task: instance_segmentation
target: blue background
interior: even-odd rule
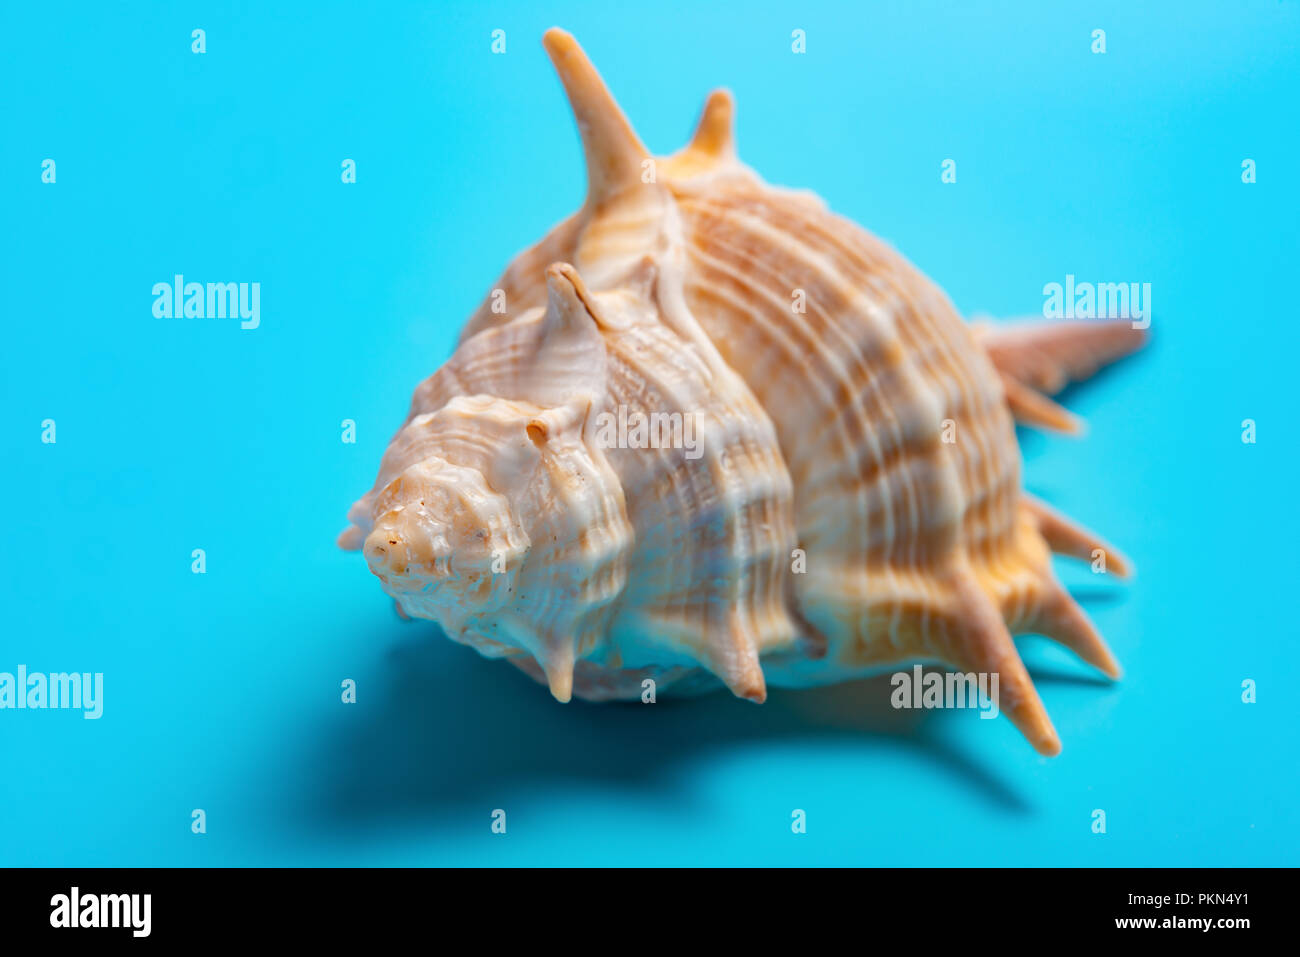
[[[0,575],[0,670],[104,672],[106,713],[0,711],[0,864],[794,863],[1151,865],[1297,864],[1295,395],[1300,17],[1295,2],[1109,4],[746,3],[738,8],[566,2],[440,5],[314,4],[6,5],[0,25],[3,332],[0,431],[5,529]],[[1025,434],[1026,486],[1126,549],[1140,569],[1132,585],[1100,579],[1068,561],[1059,570],[1108,638],[1127,674],[1113,687],[1040,637],[1019,642],[1065,747],[1058,759],[1039,758],[1006,720],[980,721],[972,712],[891,712],[870,683],[775,694],[761,709],[721,696],[647,706],[559,705],[524,676],[442,639],[431,624],[402,624],[360,558],[334,548],[348,505],[367,488],[416,383],[447,358],[459,328],[511,256],[577,207],[585,189],[577,136],[539,35],[555,23],[573,30],[654,152],[679,148],[712,86],[736,92],[740,156],[770,182],[807,188],[904,251],[969,314],[1036,314],[1048,281],[1150,281],[1155,311],[1150,349],[1064,397],[1091,425],[1083,441]],[[153,318],[151,286],[180,272],[197,281],[260,281],[262,324]],[[490,834],[492,809],[508,811],[508,834]],[[791,809],[807,811],[808,834],[791,834]],[[958,161],[958,184],[939,182],[943,159]],[[57,420],[57,445],[40,443],[42,419]],[[207,550],[207,574],[191,574],[191,549]],[[358,703],[340,703],[342,679],[358,681]],[[791,29],[807,31],[807,54],[790,53]],[[191,809],[207,811],[207,834],[190,833]],[[358,183],[340,183],[342,159],[357,160]],[[355,446],[339,441],[343,418],[359,423]],[[1092,29],[1107,30],[1107,54],[1090,53]],[[507,30],[507,55],[489,53],[495,28]],[[190,52],[193,28],[207,30],[207,54]],[[1240,702],[1244,678],[1258,682],[1258,704]],[[44,158],[57,160],[57,184],[40,183]],[[1091,833],[1092,809],[1107,811],[1108,833]],[[1258,422],[1258,444],[1240,441],[1244,418]],[[1245,157],[1258,162],[1258,183],[1240,182]]]

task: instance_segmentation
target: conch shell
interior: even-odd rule
[[[1127,321],[979,330],[965,324],[941,290],[885,244],[828,211],[814,195],[769,187],[735,158],[729,94],[713,92],[689,146],[667,158],[650,157],[572,36],[554,28],[543,39],[574,109],[586,156],[589,195],[581,209],[511,263],[467,325],[453,357],[417,388],[408,418],[388,447],[372,490],[353,506],[340,545],[359,549],[405,615],[435,620],[454,639],[544,680],[557,700],[637,698],[651,679],[659,691],[724,685],[738,696],[762,703],[769,686],[808,686],[850,679],[905,661],[928,660],[999,677],[1000,706],[1039,752],[1055,755],[1060,743],[1012,640],[1013,632],[1050,635],[1112,678],[1119,667],[1087,617],[1052,575],[1050,551],[1093,559],[1101,549],[1108,571],[1124,575],[1128,564],[1111,547],[1024,494],[1013,419],[1068,431],[1074,420],[1044,394],[1139,346],[1143,335]]]

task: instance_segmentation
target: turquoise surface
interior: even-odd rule
[[[1300,13],[1295,2],[1038,4],[808,3],[682,4],[6,4],[0,16],[0,233],[4,311],[0,374],[0,479],[6,529],[0,568],[0,671],[103,673],[103,716],[90,721],[74,710],[0,710],[0,864],[583,864],[1204,865],[1297,863],[1296,398]],[[1005,719],[888,709],[880,681],[772,696],[761,708],[720,695],[648,706],[559,705],[522,675],[398,618],[359,557],[334,548],[349,503],[368,487],[415,384],[447,358],[460,326],[510,257],[580,205],[584,189],[579,140],[539,37],[553,23],[575,31],[650,148],[663,154],[682,145],[710,88],[734,90],[741,157],[770,182],[807,188],[898,247],[970,314],[1035,315],[1050,281],[1151,282],[1151,348],[1063,398],[1091,427],[1083,440],[1024,435],[1026,486],[1121,546],[1140,568],[1133,583],[1112,582],[1064,560],[1058,570],[1110,641],[1127,673],[1113,686],[1044,638],[1019,642],[1065,747],[1059,758],[1039,758]],[[155,317],[152,287],[174,277],[260,283],[260,323]],[[806,30],[807,53],[791,53],[792,30]],[[940,182],[943,160],[956,160],[957,183]],[[1091,53],[1093,29],[1106,30],[1106,54]],[[506,834],[491,833],[493,810],[507,812]],[[1255,160],[1258,182],[1242,183],[1242,160]],[[506,54],[490,52],[494,29],[506,31]],[[356,444],[340,441],[343,419],[356,422]],[[192,53],[192,30],[206,30],[206,53]],[[806,811],[807,834],[792,833],[793,810]],[[343,680],[356,681],[357,703],[341,702]]]

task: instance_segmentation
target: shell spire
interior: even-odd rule
[[[1054,552],[1087,561],[1094,561],[1098,550],[1105,555],[1106,571],[1120,578],[1128,578],[1133,574],[1131,562],[1121,553],[1094,533],[1079,526],[1038,500],[1022,492],[1022,503],[1036,523],[1047,545]]]
[[[725,89],[713,90],[707,99],[695,132],[689,144],[688,149],[719,159],[735,155],[733,124],[734,103],[731,93]]]
[[[1074,436],[1081,435],[1084,430],[1083,421],[1045,395],[1007,374],[1000,374],[1007,404],[1017,422],[1046,430]]]
[[[568,703],[572,698],[575,664],[575,651],[572,639],[553,642],[542,652],[539,662],[545,675],[548,687],[553,697],[560,703]]]
[[[570,263],[558,262],[550,265],[545,272],[548,299],[548,303],[544,326],[548,332],[570,329],[584,330],[593,323],[600,325],[590,294],[576,269]]]
[[[588,179],[588,206],[597,206],[626,188],[641,183],[642,165],[650,156],[593,66],[573,36],[560,28],[551,28],[544,34],[543,43],[563,85],[575,116],[584,147]]]
[[[1083,432],[1082,422],[1046,396],[1060,392],[1068,383],[1088,378],[1102,367],[1136,351],[1146,340],[1145,327],[1134,327],[1128,319],[1101,321],[1087,321],[1047,324],[1031,321],[994,326],[984,321],[976,325],[975,332],[1003,382],[1008,404],[1015,419],[1023,424],[1076,436]]]
[[[1012,637],[999,610],[968,572],[959,572],[948,581],[955,601],[944,622],[942,642],[945,660],[973,672],[999,676],[999,706],[1038,752],[1046,756],[1054,756],[1062,750],[1059,738],[1014,644]]]

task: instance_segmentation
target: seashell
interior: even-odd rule
[[[1144,335],[1127,321],[974,328],[962,320],[941,290],[887,245],[829,211],[816,196],[767,186],[734,154],[729,93],[711,93],[691,143],[671,157],[651,158],[571,35],[554,28],[543,39],[576,115],[586,159],[589,192],[582,208],[512,262],[468,323],[452,358],[416,389],[408,417],[389,444],[372,490],[353,506],[340,545],[358,549],[406,616],[436,620],[452,639],[506,660],[544,682],[557,700],[639,698],[648,678],[657,688],[690,691],[723,685],[740,697],[762,703],[769,685],[799,687],[849,680],[899,663],[926,660],[999,677],[1000,707],[1040,753],[1056,754],[1060,743],[1013,642],[1015,632],[1048,635],[1112,678],[1119,666],[1088,618],[1053,576],[1051,551],[1091,560],[1100,548],[1110,573],[1128,575],[1129,563],[1106,543],[1024,494],[1014,420],[1070,432],[1078,426],[1047,394],[1138,347]]]

